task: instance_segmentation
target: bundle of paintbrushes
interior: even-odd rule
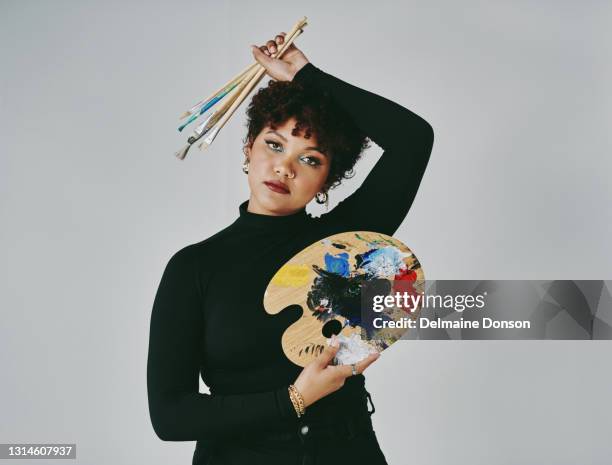
[[[194,143],[203,138],[202,142],[198,146],[202,151],[210,146],[219,132],[247,96],[263,77],[266,69],[260,64],[256,62],[246,68],[236,76],[206,99],[199,102],[180,117],[185,120],[177,130],[181,131],[192,122],[200,118],[200,124],[196,127],[183,148],[174,155],[178,158],[183,160]],[[279,59],[297,37],[303,32],[303,28],[307,25],[306,16],[294,25],[290,32],[286,34],[283,44],[279,46],[278,51],[270,56]]]

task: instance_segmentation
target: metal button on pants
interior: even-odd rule
[[[335,465],[342,463],[366,463],[370,465],[388,465],[380,448],[369,417],[363,418],[358,421],[350,421],[336,422],[332,425],[304,419],[285,432],[266,436],[255,432],[239,439],[229,439],[219,444],[211,460],[193,465]]]

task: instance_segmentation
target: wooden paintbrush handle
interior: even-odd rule
[[[249,74],[245,80],[236,90],[242,88],[242,90],[229,107],[217,124],[217,130],[210,136],[214,137],[232,115],[237,108],[244,100],[253,88],[262,78],[265,72],[265,69],[262,65],[258,64],[258,68]],[[277,53],[275,57],[280,57],[296,38],[303,32],[302,29],[298,29],[283,45],[283,48]]]
[[[205,99],[192,106],[190,110],[187,111],[179,118],[182,119],[195,113],[197,109],[223,91],[228,87],[232,85],[237,81],[244,79],[250,75],[253,70],[260,66],[258,62],[255,62],[245,68],[233,78],[218,89]],[[293,26],[289,35],[291,35],[306,25],[306,17],[304,17]]]
[[[206,98],[194,105],[182,115],[181,115],[180,119],[185,118],[197,112],[200,107],[207,102],[215,97],[222,92],[228,87],[245,78],[247,74],[255,68],[258,63],[253,63],[244,69],[237,75],[229,81]]]

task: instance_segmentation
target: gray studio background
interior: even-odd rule
[[[1,1],[0,6],[0,168],[2,257],[0,261],[1,351],[0,442],[77,442],[78,464],[190,464],[195,442],[163,442],[154,435],[148,416],[145,381],[149,318],[153,298],[167,260],[178,249],[212,235],[236,219],[240,202],[248,198],[248,185],[241,171],[244,105],[223,130],[208,153],[193,149],[183,163],[172,155],[186,139],[176,131],[179,114],[252,62],[249,44],[261,43],[306,15],[310,22],[297,44],[316,66],[346,81],[395,100],[431,122],[436,135],[432,157],[414,205],[396,236],[408,244],[421,260],[428,279],[612,279],[610,158],[612,110],[608,83],[612,81],[612,5],[608,2],[505,1],[430,2],[399,1],[217,2]],[[612,453],[611,343],[605,341],[401,341],[368,370],[367,385],[376,405],[375,428],[389,464],[449,465],[512,464],[608,464]],[[332,192],[330,208],[359,185],[382,151],[374,144],[357,167],[357,176]]]

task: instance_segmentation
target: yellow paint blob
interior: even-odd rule
[[[297,265],[287,264],[280,269],[274,276],[271,281],[272,284],[283,287],[299,287],[308,284],[312,279],[313,270],[307,265]]]

